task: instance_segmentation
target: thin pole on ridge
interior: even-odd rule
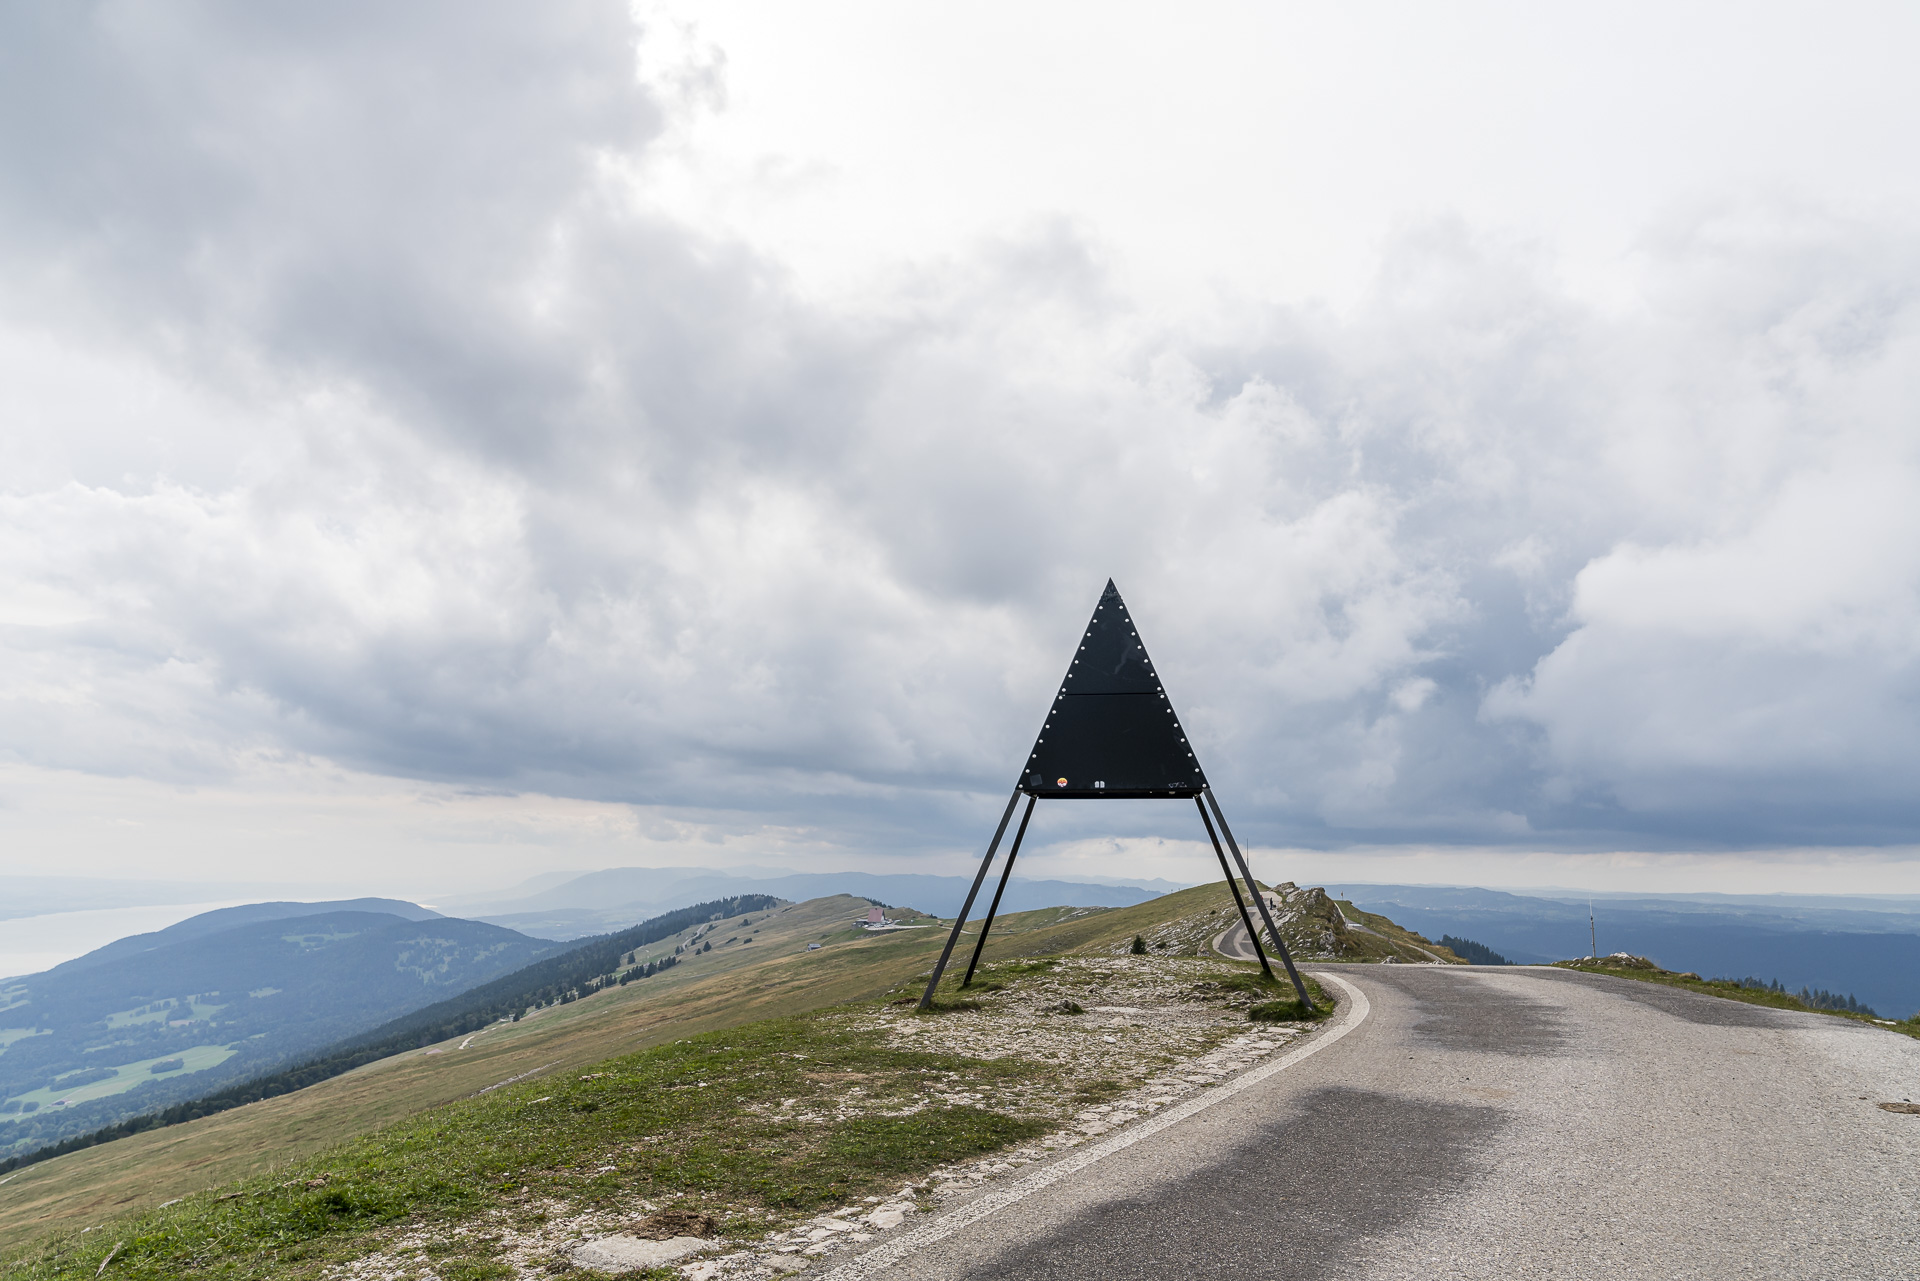
[[[935,990],[950,959],[968,915],[987,874],[1021,793],[1020,787],[1016,786],[983,859],[980,868],[958,915],[953,929],[917,1008],[923,1011],[931,1007]]]
[[[1264,899],[1238,846],[1209,785],[1202,789],[1206,800],[1235,861],[1247,883],[1274,945],[1296,990],[1303,1012],[1312,1011],[1312,1003],[1285,944],[1271,917]]]
[[[1037,800],[1033,795],[1029,794],[1027,806],[1023,814],[988,911],[982,922],[981,929],[961,986],[969,987],[982,954],[983,949],[1009,879]]]
[[[1230,867],[1204,803],[1199,796],[1194,796],[1195,802],[1210,840],[1214,848],[1223,873],[1264,974],[1268,980],[1274,980],[1273,972],[1258,938],[1258,932],[1251,919],[1236,878]]]

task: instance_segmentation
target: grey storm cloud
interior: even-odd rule
[[[1401,235],[1364,301],[1342,314],[1247,304],[1232,327],[1178,328],[1128,301],[1073,229],[1050,226],[905,278],[884,306],[810,303],[773,261],[646,209],[647,155],[682,104],[635,75],[637,30],[621,4],[461,5],[17,5],[0,18],[0,319],[14,339],[0,495],[0,566],[20,607],[1,632],[0,751],[41,766],[186,781],[219,778],[250,753],[309,754],[376,773],[737,814],[891,846],[969,842],[984,798],[1007,788],[1102,582],[1119,581],[1215,780],[1262,840],[1684,845],[1912,841],[1920,824],[1915,655],[1920,655],[1920,486],[1915,237],[1802,209],[1726,207],[1648,230],[1645,291],[1612,311],[1577,299],[1527,254],[1444,218]]]

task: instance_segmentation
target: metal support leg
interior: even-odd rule
[[[1271,939],[1296,990],[1303,1011],[1311,1011],[1312,1003],[1284,942],[1274,923],[1245,859],[1234,840],[1229,827],[1212,791],[1208,786],[1204,791],[1205,798],[1236,863],[1247,882]]]
[[[1027,829],[1037,799],[1029,794],[1028,803],[1018,827],[988,912],[982,922],[980,932],[962,983],[963,988],[970,986],[985,944]]]
[[[1235,876],[1228,864],[1226,856],[1204,804],[1200,798],[1195,796],[1196,804],[1228,885],[1265,977],[1270,981],[1275,978],[1258,938],[1258,932],[1252,922]]]
[[[977,875],[959,913],[952,931],[939,960],[934,969],[929,983],[917,1008],[924,1011],[931,1006],[935,990],[950,959],[968,915],[987,874],[1021,793],[1017,786],[1009,801],[984,857]]]

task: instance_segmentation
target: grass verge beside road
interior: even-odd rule
[[[1819,1014],[1865,1023],[1920,1039],[1920,1014],[1903,1021],[1889,1020],[1858,1012],[1820,1008],[1807,1004],[1791,993],[1744,986],[1732,979],[1705,979],[1694,973],[1669,971],[1642,957],[1614,955],[1596,958],[1581,958],[1553,963],[1554,967],[1603,974],[1673,987],[1715,997],[1774,1008]]]

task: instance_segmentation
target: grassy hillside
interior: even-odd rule
[[[698,1031],[878,995],[903,973],[929,965],[933,928],[869,935],[854,923],[870,906],[865,900],[840,897],[785,909],[757,927],[757,934],[729,943],[723,932],[712,951],[697,953],[656,978],[531,1012],[518,1023],[500,1023],[475,1034],[390,1058],[312,1087],[178,1126],[141,1134],[18,1170],[0,1188],[0,1241],[23,1241],[50,1227],[89,1219],[117,1209],[150,1205],[238,1177],[257,1174],[367,1131],[515,1078],[547,1076]],[[692,930],[648,950],[670,955]],[[807,942],[824,944],[817,953],[804,951]]]
[[[946,937],[944,924],[872,933],[858,926],[870,904],[842,896],[782,908],[741,929],[735,921],[683,932],[641,952],[639,963],[683,948],[681,964],[639,984],[612,988],[453,1040],[378,1062],[304,1090],[172,1128],[139,1135],[22,1169],[0,1189],[0,1240],[27,1244],[48,1232],[180,1197],[239,1178],[265,1177],[339,1143],[438,1106],[523,1082],[557,1081],[608,1059],[756,1020],[882,998],[927,971]],[[1056,955],[1120,956],[1136,936],[1167,928],[1195,942],[1183,954],[1194,958],[1236,916],[1224,885],[1194,888],[1129,908],[1049,909],[1007,916],[996,922],[986,955],[992,965]],[[952,974],[965,968],[963,950]]]
[[[90,1276],[111,1260],[111,1275],[135,1278],[199,1275],[259,1281],[337,1276],[350,1263],[356,1275],[471,1281],[582,1273],[573,1252],[584,1239],[616,1232],[664,1211],[755,1256],[748,1263],[787,1269],[831,1248],[818,1240],[891,1202],[898,1217],[1164,1106],[1280,1049],[1299,1028],[1255,1020],[1275,986],[1222,959],[1097,955],[989,964],[967,999],[931,1016],[915,1012],[913,974],[869,999],[694,1035],[686,1026],[664,1044],[489,1089],[210,1191],[87,1224],[96,1230],[10,1247],[0,1273],[11,1281],[57,1281]]]
[[[1437,961],[1453,964],[1464,964],[1464,960],[1442,945],[1400,925],[1383,915],[1360,910],[1350,900],[1329,900],[1324,891],[1315,889],[1301,893],[1316,896],[1334,908],[1344,927],[1338,931],[1342,942],[1340,955],[1324,958],[1354,961],[1384,960],[1390,956],[1395,960],[1415,963]]]
[[[748,894],[673,912],[624,931],[577,942],[542,960],[306,1054],[262,1074],[251,1073],[231,1085],[75,1135],[22,1155],[0,1160],[0,1177],[22,1165],[291,1093],[396,1054],[474,1033],[502,1020],[517,1021],[532,1010],[573,1001],[613,985],[645,980],[674,965],[693,944],[689,938],[668,955],[642,961],[641,955],[662,939],[715,928],[732,913],[762,912],[782,905],[778,899]],[[191,1067],[176,1059],[158,1067]],[[738,923],[743,928],[754,923],[744,914]]]

